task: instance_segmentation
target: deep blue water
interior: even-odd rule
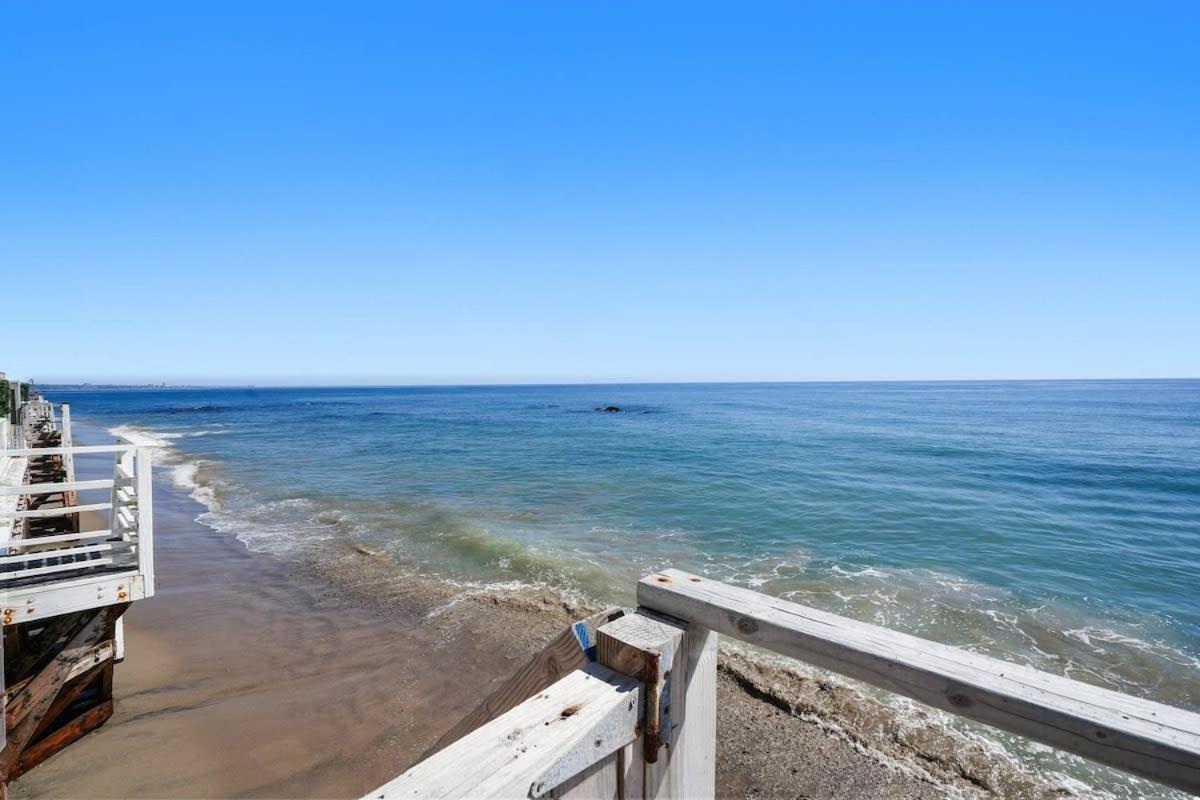
[[[284,557],[352,543],[389,555],[399,567],[475,582],[542,582],[614,600],[629,600],[636,577],[667,564],[702,572],[806,603],[1196,709],[1200,698],[1200,381],[684,385],[344,389],[46,390],[51,400],[71,402],[75,417],[105,426],[130,425],[165,436],[175,479],[213,507],[202,520]],[[595,407],[620,405],[622,413],[597,413]]]

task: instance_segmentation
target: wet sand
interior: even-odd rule
[[[134,797],[139,798],[293,797],[357,797],[392,779],[556,633],[584,612],[552,594],[479,595],[456,599],[453,588],[421,579],[380,580],[389,567],[368,554],[347,549],[335,559],[360,564],[361,583],[327,580],[307,566],[249,552],[239,541],[193,521],[200,505],[161,483],[156,491],[158,594],[135,605],[126,616],[126,660],[116,670],[114,718],[9,787],[18,798]],[[926,797],[979,795],[987,783],[964,767],[897,742],[896,732],[876,723],[877,742],[813,720],[812,712],[837,712],[838,686],[764,669],[734,654],[723,654],[718,691],[718,794],[723,797]]]

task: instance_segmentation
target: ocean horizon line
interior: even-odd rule
[[[632,386],[757,386],[834,385],[1021,384],[1191,382],[1200,380],[1198,376],[1131,377],[997,378],[911,378],[875,379],[685,380],[544,381],[454,382],[423,382],[401,383],[375,382],[285,383],[252,382],[242,383],[102,382],[78,381],[29,381],[43,388],[58,390],[92,390],[182,389],[186,390],[205,389],[444,389],[495,388],[613,387]]]

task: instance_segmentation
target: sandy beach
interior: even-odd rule
[[[201,506],[161,480],[157,491],[159,592],[126,615],[126,661],[116,669],[116,714],[110,722],[12,785],[18,798],[123,797],[156,798],[247,797],[357,797],[397,775],[550,638],[585,611],[550,593],[459,594],[451,587],[422,579],[382,580],[390,566],[368,553],[348,550],[336,559],[357,564],[360,581],[347,580],[343,562],[336,583],[309,567],[250,552],[238,540],[193,521]],[[719,687],[718,790],[721,797],[905,797],[972,796],[994,787],[1006,795],[1042,795],[1034,785],[1023,785],[982,756],[914,735],[907,743],[882,708],[871,711],[839,685],[765,667],[734,653],[722,656]],[[858,730],[837,720],[857,715]]]

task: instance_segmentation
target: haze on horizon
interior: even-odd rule
[[[512,5],[289,4],[287,14],[229,3],[97,5],[10,5],[0,26],[3,180],[0,184],[0,370],[48,383],[387,384],[667,381],[1128,378],[1200,377],[1200,49],[1194,46],[1200,7],[1190,3],[1094,4],[809,3],[740,7],[697,4]]]

